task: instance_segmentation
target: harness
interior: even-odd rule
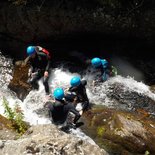
[[[51,55],[50,55],[49,51],[48,51],[44,48],[42,48],[42,52],[46,54],[47,55],[49,59],[51,59]]]

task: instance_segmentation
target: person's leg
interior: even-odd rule
[[[48,112],[49,118],[52,123],[54,123],[52,115],[53,110],[54,110],[53,106],[51,102],[47,102],[46,104],[46,108],[48,108]]]
[[[28,83],[32,85],[33,88],[38,90],[39,88],[39,84],[38,83],[39,77],[40,79],[39,73],[35,72],[37,73],[34,73],[32,77],[28,80]]]
[[[45,89],[46,95],[49,95],[50,94],[49,90],[49,86],[48,81],[49,77],[44,77],[43,80],[43,84]]]
[[[86,101],[82,103],[83,108],[83,112],[87,111],[90,107],[90,105],[89,101]]]

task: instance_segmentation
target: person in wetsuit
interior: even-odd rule
[[[65,98],[66,100],[78,103],[80,103],[78,102],[82,103],[82,110],[81,114],[85,111],[89,109],[90,107],[89,99],[88,99],[86,91],[86,87],[87,81],[85,80],[81,80],[80,77],[76,76],[74,76],[70,81],[70,83],[71,87],[66,91],[68,91],[65,96]]]
[[[92,66],[96,69],[99,70],[100,74],[101,72],[101,77],[100,75],[97,79],[96,78],[94,82],[104,82],[109,79],[109,77],[117,75],[117,71],[115,67],[110,65],[106,59],[101,59],[97,57],[96,57],[92,59],[91,62]]]
[[[75,116],[72,123],[73,127],[74,125],[75,127],[77,122],[81,116],[78,111],[77,111],[72,103],[69,103],[64,100],[64,90],[61,88],[56,88],[54,91],[53,95],[55,100],[53,103],[49,101],[46,103],[46,107],[47,107],[49,112],[49,116],[51,119],[52,123],[56,124],[57,125],[65,123],[65,122],[68,118],[69,112],[73,113]]]
[[[45,89],[46,95],[49,95],[50,92],[48,82],[50,70],[51,64],[51,57],[49,52],[45,49],[39,46],[29,46],[27,49],[27,53],[28,57],[25,59],[25,63],[30,65],[29,77],[28,83],[30,83],[34,89],[38,89],[39,88],[38,81],[40,79],[43,77],[43,84]]]

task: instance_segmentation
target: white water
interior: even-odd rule
[[[10,81],[12,78],[12,73],[13,69],[12,60],[8,58],[5,58],[0,52],[0,87],[0,114],[4,116],[5,116],[4,111],[4,109],[2,105],[3,101],[3,97],[5,97],[6,98],[8,102],[10,107],[14,108],[15,104],[17,104],[18,103],[23,111],[25,117],[25,121],[29,122],[31,125],[42,124],[49,124],[51,123],[48,118],[41,116],[34,112],[36,110],[40,108],[43,108],[43,106],[46,101],[44,89],[42,82],[43,81],[39,81],[39,86],[40,86],[38,91],[31,91],[27,96],[23,102],[17,98],[16,94],[11,91],[8,89],[8,85]],[[49,81],[50,86],[51,90],[51,95],[52,93],[54,88],[62,86],[63,88],[67,88],[69,85],[70,78],[74,75],[78,75],[77,73],[73,74],[72,74],[68,72],[64,72],[60,69],[56,68],[58,69],[53,70]],[[75,130],[72,130],[72,135],[73,135],[82,139],[85,140],[89,141],[91,144],[95,144],[95,143],[91,138],[87,136],[79,129]]]
[[[135,91],[141,94],[144,94],[150,97],[154,100],[155,100],[155,94],[154,94],[150,91],[148,86],[141,82],[137,82],[137,81],[130,77],[126,77],[118,76],[111,78],[107,81],[95,87],[91,85],[92,80],[94,75],[96,75],[91,73],[90,75],[86,70],[86,75],[82,77],[77,73],[69,73],[71,72],[65,70],[64,72],[62,68],[57,68],[53,70],[52,71],[49,82],[50,87],[52,95],[54,88],[59,87],[63,87],[64,89],[69,87],[69,83],[72,76],[77,75],[81,77],[82,79],[86,79],[88,83],[87,86],[87,92],[90,102],[97,104],[103,104],[107,106],[109,106],[113,104],[113,100],[112,102],[107,96],[107,92],[110,91],[108,87],[109,85],[113,83],[118,82],[126,86],[125,89],[127,89],[131,91]],[[12,71],[12,63],[11,59],[6,58],[0,54],[0,65],[7,66],[9,66],[9,68],[4,67],[0,67],[0,87],[1,85],[0,92],[0,114],[4,115],[4,109],[2,105],[3,97],[5,97],[8,101],[10,106],[13,107],[17,103],[20,105],[24,113],[25,119],[25,121],[28,121],[31,125],[40,124],[48,124],[50,123],[49,119],[42,116],[34,112],[35,110],[43,108],[43,106],[46,101],[44,89],[42,82],[40,80],[39,83],[40,87],[38,91],[31,91],[27,96],[23,102],[17,98],[15,94],[10,91],[7,87],[12,77],[11,75]],[[83,133],[79,130],[77,130],[72,133],[75,134],[75,132],[78,136],[84,139],[88,139],[88,137],[87,136],[83,136]]]

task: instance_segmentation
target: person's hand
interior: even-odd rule
[[[33,77],[38,73],[35,72],[33,73],[31,73],[31,77]]]
[[[38,50],[42,50],[43,48],[41,46],[37,46],[38,48]]]
[[[48,71],[45,71],[44,73],[44,77],[48,77],[49,73],[48,75]]]
[[[75,98],[74,96],[74,102],[76,103],[78,99],[77,95]]]
[[[65,96],[66,95],[69,89],[70,88],[66,88],[64,91]]]

